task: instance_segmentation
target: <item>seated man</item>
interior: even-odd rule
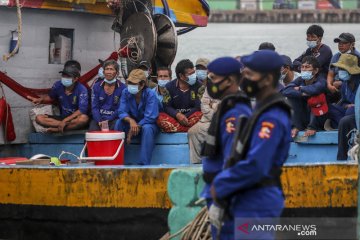
[[[317,130],[323,130],[323,127],[326,120],[326,116],[328,109],[325,93],[326,93],[326,80],[323,74],[319,74],[320,66],[316,58],[311,56],[303,57],[301,69],[301,76],[286,86],[281,92],[285,96],[288,98],[294,110],[293,119],[292,121],[294,126],[292,133],[292,137],[296,136],[298,132],[307,128],[304,136],[311,136],[315,134]]]
[[[156,83],[153,82],[152,75],[152,69],[150,64],[146,61],[142,61],[138,64],[138,68],[144,71],[145,75],[147,79],[146,83],[148,87],[153,88],[157,87],[156,86]]]
[[[127,134],[127,143],[130,144],[132,137],[141,136],[141,147],[138,165],[149,165],[151,162],[152,153],[155,145],[155,137],[158,132],[158,128],[156,124],[156,121],[159,114],[158,101],[154,92],[146,86],[146,77],[144,72],[140,69],[136,69],[131,72],[127,80],[127,88],[125,88],[122,94],[118,112],[119,116],[115,129],[126,132]]]
[[[210,60],[205,58],[198,58],[195,65],[196,71],[197,80],[202,83],[204,83],[204,82],[207,78],[208,71],[207,66],[209,64]]]
[[[36,121],[38,124],[47,128],[47,132],[55,133],[84,128],[87,126],[89,120],[88,113],[88,91],[85,86],[78,82],[80,75],[80,71],[78,67],[74,65],[64,66],[64,70],[60,72],[62,75],[61,81],[55,82],[49,94],[49,95],[38,98],[28,97],[34,104],[40,104],[45,102],[56,101],[58,102],[61,116],[41,115],[36,116]]]
[[[282,58],[284,62],[284,64],[281,69],[281,75],[279,81],[279,83],[283,86],[281,87],[286,87],[289,83],[300,77],[300,74],[297,72],[293,71],[293,65],[290,57],[289,57],[285,55],[281,55]]]
[[[114,130],[115,124],[118,118],[118,110],[123,89],[126,88],[125,84],[121,83],[117,78],[119,71],[119,66],[117,62],[113,60],[108,60],[103,63],[104,75],[104,79],[96,82],[92,89],[91,104],[92,114],[93,118],[90,123],[89,129],[90,131],[107,130]]]
[[[342,118],[346,116],[355,114],[354,108],[355,104],[355,98],[356,94],[360,81],[360,68],[358,65],[358,57],[354,55],[348,54],[342,54],[340,58],[337,62],[332,64],[333,66],[338,68],[338,77],[341,82],[342,80],[341,89],[341,99],[338,103],[330,105],[329,110],[329,118],[331,121],[331,128],[337,128],[339,123]]]
[[[154,88],[152,89],[155,93],[158,100],[159,106],[159,111],[162,112],[163,112],[163,98],[166,93],[166,87],[165,89],[166,84],[170,82],[171,80],[172,72],[170,68],[164,67],[158,67],[157,72],[157,79],[158,85]]]
[[[325,78],[326,77],[328,72],[329,67],[332,56],[332,52],[329,46],[326,45],[322,43],[322,39],[323,37],[324,31],[322,27],[318,25],[311,25],[307,30],[306,34],[307,38],[306,37],[308,47],[304,53],[294,60],[293,64],[295,69],[296,70],[300,70],[297,68],[300,68],[303,58],[307,56],[312,56],[316,58],[319,64],[320,68],[319,74],[324,74]]]
[[[167,92],[163,100],[164,112],[160,113],[157,122],[163,132],[187,132],[190,127],[191,127],[199,121],[202,115],[200,108],[200,100],[205,89],[203,85],[196,80],[196,75],[193,63],[189,59],[179,61],[176,67],[176,73],[177,79],[172,81],[166,85]]]

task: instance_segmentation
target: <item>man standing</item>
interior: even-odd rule
[[[160,113],[160,114],[157,122],[163,132],[187,132],[190,127],[191,127],[199,121],[202,115],[200,108],[200,100],[204,91],[204,87],[197,79],[193,63],[190,60],[186,59],[179,62],[176,67],[176,73],[177,79],[167,84],[166,87],[167,92],[163,98],[164,112]]]
[[[80,75],[79,67],[72,65],[65,66],[63,71],[59,72],[63,75],[60,81],[55,82],[49,94],[49,95],[38,98],[28,97],[34,104],[40,104],[45,102],[56,101],[59,103],[60,112],[61,116],[45,115],[38,115],[35,120],[40,125],[47,128],[47,132],[52,133],[62,132],[70,130],[74,130],[83,128],[87,125],[89,120],[88,113],[88,91],[85,86],[78,82]]]
[[[231,149],[235,131],[236,130],[239,116],[249,117],[251,113],[250,101],[244,93],[239,91],[239,87],[242,77],[240,71],[242,64],[235,59],[230,57],[223,57],[214,60],[209,65],[209,77],[207,85],[207,90],[210,96],[214,99],[221,100],[217,109],[217,110],[213,116],[203,148],[203,163],[204,179],[206,183],[202,195],[207,201],[208,208],[213,202],[210,191],[210,187],[215,176],[222,170],[224,163],[229,157],[231,153]],[[233,227],[232,225],[226,224],[223,228],[230,232]],[[216,233],[216,229],[212,226],[212,231],[213,239],[215,239]]]
[[[123,91],[118,112],[119,114],[119,120],[117,121],[115,129],[126,132],[127,134],[127,143],[129,144],[132,138],[139,135],[141,138],[141,147],[138,165],[149,165],[151,162],[152,154],[155,144],[155,137],[158,132],[158,128],[156,122],[159,113],[158,106],[158,101],[154,92],[146,86],[146,77],[143,71],[139,69],[131,71],[127,80],[127,88]]]
[[[276,218],[280,216],[284,207],[284,197],[282,192],[280,180],[281,168],[287,158],[291,140],[291,119],[290,115],[291,109],[281,94],[277,93],[277,87],[283,62],[281,58],[276,52],[269,50],[262,50],[241,58],[245,67],[243,71],[244,79],[241,86],[248,96],[256,98],[257,104],[252,115],[247,121],[244,129],[235,138],[234,146],[230,159],[224,163],[225,168],[215,177],[210,190],[215,203],[209,209],[210,221],[220,227],[219,217],[226,207],[229,214],[224,226],[229,225],[233,228],[223,228],[220,233],[221,239],[242,239],[242,231],[236,231],[237,227],[233,222],[237,219],[245,218],[249,219],[268,218]],[[255,239],[274,239],[273,233],[267,232],[254,232],[251,236]]]
[[[294,67],[298,69],[295,70],[299,71],[302,63],[303,58],[307,56],[312,56],[316,58],[320,65],[320,74],[324,74],[324,77],[326,77],[328,72],[330,63],[332,56],[332,52],[329,46],[326,45],[322,43],[322,39],[324,32],[323,28],[321,26],[317,25],[312,25],[307,29],[306,36],[307,44],[308,48],[303,54],[294,60]]]

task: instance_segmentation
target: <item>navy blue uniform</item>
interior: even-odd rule
[[[73,113],[78,110],[83,114],[88,114],[88,106],[89,102],[88,91],[86,87],[80,83],[76,82],[74,87],[72,93],[68,95],[65,92],[65,88],[61,81],[57,81],[53,86],[49,94],[49,97],[59,102],[60,113],[62,118],[65,118]]]
[[[214,180],[213,184],[216,194],[219,199],[225,199],[232,196],[230,203],[229,210],[233,215],[231,219],[225,223],[225,225],[221,232],[221,239],[234,239],[234,219],[239,218],[248,218],[279,217],[284,207],[284,200],[282,190],[277,186],[264,187],[250,189],[264,178],[272,178],[270,172],[275,167],[281,167],[287,158],[291,140],[291,123],[289,115],[285,110],[279,107],[275,107],[261,114],[252,133],[249,149],[245,159],[241,159],[233,166],[224,170],[218,174]],[[264,235],[262,239],[272,239],[272,235]],[[241,192],[238,191],[249,189]]]
[[[140,156],[138,164],[141,165],[146,165],[150,164],[153,150],[155,145],[155,137],[159,130],[156,124],[156,121],[159,115],[158,100],[155,93],[149,88],[145,87],[142,92],[141,100],[139,104],[136,103],[135,96],[129,92],[127,88],[124,89],[122,93],[120,104],[118,112],[119,116],[115,129],[126,132],[128,132],[130,127],[128,122],[123,121],[123,118],[130,117],[136,121],[141,127],[140,138],[141,136],[141,145]]]
[[[243,103],[237,103],[234,107],[225,113],[221,118],[220,127],[221,139],[221,152],[216,158],[212,158],[204,157],[202,160],[204,173],[205,172],[216,174],[222,170],[224,165],[224,161],[230,157],[231,151],[232,145],[233,147],[234,134],[236,127],[237,119],[240,115],[244,115],[248,117],[251,115],[251,110],[249,106]],[[212,203],[211,195],[210,190],[210,184],[206,184],[203,191],[202,196],[207,199],[207,203],[209,207]],[[216,232],[214,228],[212,228],[212,234],[214,239],[216,235]],[[222,228],[232,228],[232,225],[227,225]]]
[[[176,114],[179,112],[183,114],[187,117],[198,111],[201,111],[200,104],[201,106],[201,98],[204,91],[204,87],[201,83],[197,81],[194,85],[190,86],[188,90],[184,92],[179,87],[178,80],[173,80],[166,84],[167,93],[164,97],[163,101],[164,111],[166,113],[175,119]]]

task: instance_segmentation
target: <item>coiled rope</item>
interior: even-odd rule
[[[22,15],[21,10],[22,6],[20,4],[20,0],[16,0],[17,11],[18,23],[18,27],[17,31],[18,35],[18,40],[16,46],[12,52],[8,54],[3,55],[3,59],[4,61],[8,61],[10,58],[14,56],[19,49],[21,45],[22,35]]]

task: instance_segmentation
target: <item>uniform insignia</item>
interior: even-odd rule
[[[271,136],[272,131],[274,127],[274,124],[269,122],[262,122],[261,127],[261,129],[258,135],[261,139],[269,139]]]
[[[163,101],[165,104],[169,102],[171,98],[171,97],[169,92],[166,88],[163,96]]]
[[[191,100],[195,100],[196,99],[196,95],[194,91],[191,91],[190,95],[191,93]]]
[[[203,84],[198,90],[198,98],[201,99],[205,91],[205,87]]]
[[[77,101],[77,96],[74,96],[73,99],[72,104],[74,104],[75,105]]]
[[[235,129],[235,125],[234,123],[236,119],[234,118],[236,117],[229,117],[231,118],[227,118],[225,121],[226,125],[226,132],[231,133],[235,132],[236,128]]]
[[[119,98],[120,97],[116,96],[114,98],[114,104],[117,104],[119,102]]]

